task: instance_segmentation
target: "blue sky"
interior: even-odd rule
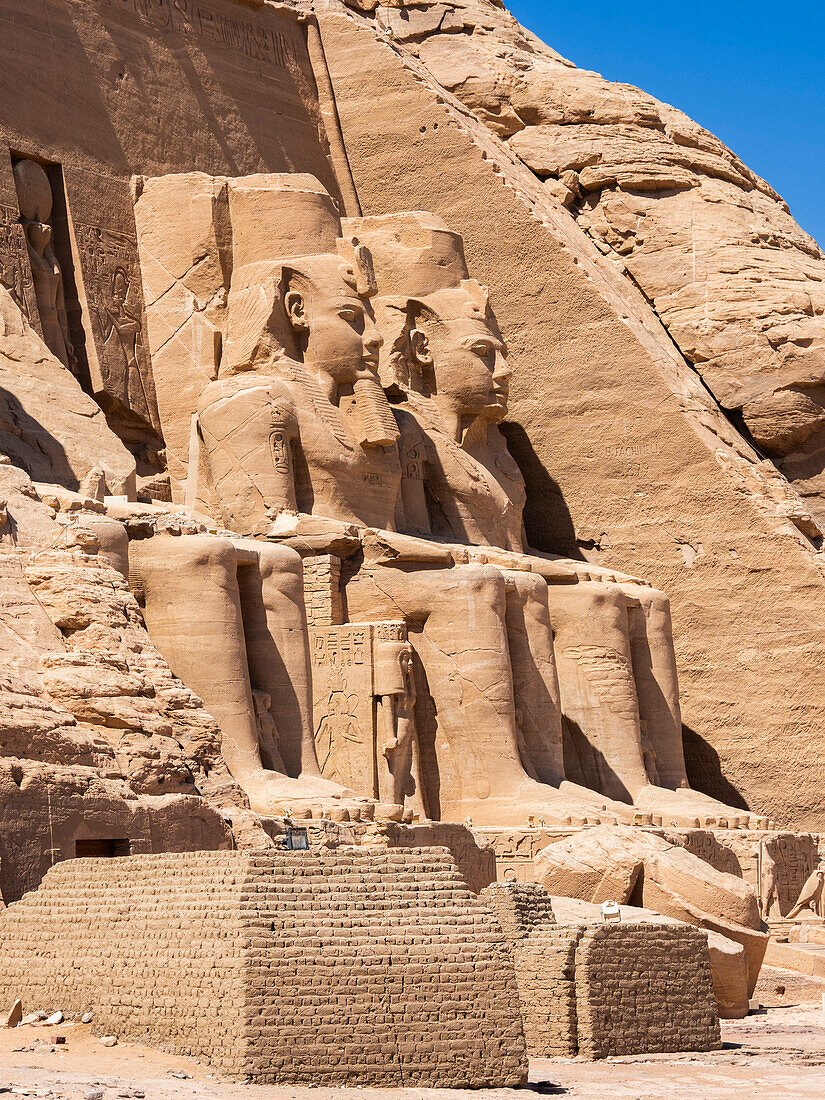
[[[727,144],[784,197],[797,221],[825,247],[825,5],[815,0],[775,4],[696,0],[692,4],[661,0],[594,0],[582,6],[559,0],[505,0],[513,14],[553,48],[579,66],[599,72],[608,79],[630,83],[681,109]]]

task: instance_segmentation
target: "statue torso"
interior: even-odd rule
[[[448,540],[477,545],[491,545],[518,552],[522,552],[522,514],[525,496],[523,479],[499,432],[492,429],[493,445],[484,449],[483,458],[468,451],[442,428],[437,411],[431,408],[426,400],[412,395],[408,403],[395,409],[402,432],[402,454],[424,449],[422,473],[432,533]]]
[[[301,365],[290,363],[281,378],[293,402],[298,426],[298,443],[295,456],[295,479],[297,504],[300,511],[384,529],[393,529],[396,501],[400,490],[401,468],[397,447],[364,447],[357,441],[348,421],[346,407],[338,407],[329,401],[314,378]]]

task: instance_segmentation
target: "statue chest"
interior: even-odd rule
[[[401,478],[401,465],[396,447],[365,447],[355,440],[349,428],[345,414],[330,404],[322,417],[311,407],[300,410],[300,450],[296,464],[296,482],[299,509],[318,514],[327,515],[344,521],[387,529],[392,527]]]

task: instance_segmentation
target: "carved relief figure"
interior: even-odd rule
[[[50,223],[53,201],[51,185],[44,169],[34,161],[23,159],[14,164],[14,175],[21,218],[26,237],[33,281],[44,342],[52,353],[68,368],[74,371],[76,366],[66,313],[62,272],[52,246],[53,231]]]
[[[363,782],[363,777],[371,772],[372,745],[371,740],[360,726],[354,712],[357,705],[357,697],[348,695],[343,691],[333,691],[329,697],[327,714],[320,721],[315,736],[319,762],[323,773],[328,779],[350,788],[359,788]]]
[[[25,258],[28,248],[24,243],[25,237],[16,209],[0,204],[0,282],[9,292],[15,303],[24,315],[29,319],[29,306],[26,294],[27,286],[33,289],[30,275],[24,270]]]
[[[120,392],[112,393],[128,408],[152,410],[154,397],[147,394],[144,378],[150,376],[150,370],[145,356],[140,313],[129,301],[130,283],[124,267],[118,267],[112,277],[110,303],[105,304],[105,313],[99,317],[103,341],[107,345],[116,345],[122,360],[122,369],[110,379]]]
[[[821,918],[825,917],[825,862],[821,862],[804,884],[796,903],[787,915],[787,919],[792,919],[796,917],[804,910],[810,908],[815,915]]]

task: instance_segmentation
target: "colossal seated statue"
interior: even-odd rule
[[[369,254],[359,244],[341,239],[330,252],[330,231],[341,232],[336,215],[320,225],[317,189],[307,189],[303,238],[277,208],[278,197],[296,215],[295,181],[280,189],[272,180],[258,186],[269,217],[265,253],[232,270],[226,341],[217,379],[205,387],[198,403],[198,421],[213,506],[227,527],[257,538],[282,538],[323,552],[339,542],[349,524],[353,543],[346,567],[346,603],[350,622],[400,621],[411,631],[423,692],[438,713],[439,741],[424,788],[412,775],[406,778],[411,798],[433,815],[451,819],[472,817],[481,805],[489,823],[524,823],[529,812],[561,821],[609,812],[608,802],[591,791],[564,791],[535,781],[524,769],[519,752],[511,659],[507,644],[505,582],[501,571],[463,560],[433,540],[399,536],[401,468],[396,442],[399,432],[376,373],[381,339],[368,302],[374,288]],[[331,774],[340,779],[352,766],[350,754],[357,737],[354,716],[341,711],[342,695],[330,692],[336,703],[316,729]],[[523,573],[514,582],[520,589],[542,590],[542,579]],[[331,729],[340,729],[342,760],[335,760],[328,743]],[[560,740],[556,748],[555,781],[563,782]],[[275,241],[274,225],[288,225],[289,240]],[[465,615],[476,628],[470,636],[465,628]]]
[[[186,203],[191,189],[226,195],[227,217],[216,219],[209,232],[228,232],[210,291],[221,338],[194,403],[160,411],[181,423],[194,416],[185,493],[223,529],[206,540],[173,540],[182,566],[170,584],[166,546],[157,538],[135,545],[134,559],[150,632],[177,674],[200,694],[225,731],[228,765],[263,813],[282,809],[296,778],[311,784],[306,799],[346,799],[346,784],[383,803],[388,816],[417,814],[489,825],[525,825],[531,816],[558,825],[633,819],[634,807],[679,818],[731,816],[729,809],[693,793],[653,785],[654,765],[674,788],[685,782],[680,735],[656,719],[643,737],[642,719],[667,709],[672,727],[678,708],[667,599],[640,582],[603,575],[594,566],[524,553],[521,532],[524,484],[496,426],[504,414],[509,370],[481,288],[467,282],[459,241],[442,226],[428,235],[437,257],[412,249],[400,307],[384,293],[378,314],[397,311],[405,318],[387,350],[421,377],[392,380],[391,393],[402,399],[397,422],[379,382],[381,335],[370,303],[376,291],[370,219],[343,230],[331,199],[312,177],[259,176],[223,181],[197,175],[161,180],[165,217],[173,217],[169,194]],[[277,737],[261,757],[261,703],[268,695]],[[193,631],[209,638],[207,663],[186,643]],[[576,745],[563,746],[562,710],[578,731]],[[378,226],[375,245],[383,278],[386,226]],[[167,328],[177,299],[169,293],[160,319]],[[200,581],[191,592],[183,575],[194,563]],[[153,257],[163,234],[152,224]],[[414,300],[430,312],[411,316]],[[401,649],[387,660],[391,638]]]
[[[560,585],[549,560],[525,551],[522,517],[526,497],[525,482],[498,426],[506,416],[511,367],[485,290],[467,276],[461,240],[431,214],[411,213],[346,221],[346,230],[370,249],[379,289],[375,310],[385,336],[381,378],[392,396],[401,433],[402,491],[409,531],[491,549],[480,557],[501,567],[507,580],[509,619],[524,607],[521,631],[508,630],[523,741],[522,756],[537,778],[557,784],[562,775],[547,746],[562,743],[562,713],[566,733],[563,774],[611,797],[684,824],[692,819],[746,822],[746,815],[689,789],[683,753],[677,677],[668,598],[642,581],[620,577],[583,562],[564,561],[579,583]],[[528,647],[547,687],[545,707],[534,708],[536,674],[520,682],[514,651],[519,644]],[[547,580],[547,593],[527,595],[512,566],[528,569]],[[529,610],[540,597],[548,612],[537,615]]]

